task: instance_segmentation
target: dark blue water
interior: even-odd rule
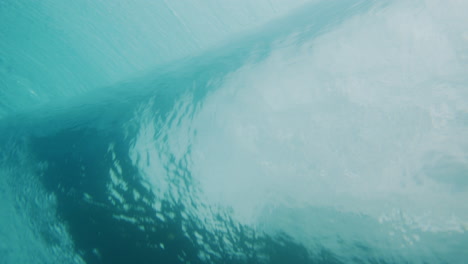
[[[426,1],[407,3],[403,1],[331,1],[293,2],[290,8],[278,1],[218,3],[189,1],[185,7],[175,3],[96,3],[84,1],[68,4],[3,1],[0,5],[1,22],[0,57],[0,263],[464,263],[467,258],[468,206],[468,136],[467,52],[468,36],[463,2]]]

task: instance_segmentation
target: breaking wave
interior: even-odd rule
[[[0,249],[1,263],[462,263],[467,259],[468,205],[468,57],[467,4],[462,1],[315,1],[311,3],[294,2],[300,9],[292,11],[280,2],[258,1],[258,5],[232,11],[227,3],[221,8],[211,4],[212,12],[195,5],[192,15],[188,7],[166,5],[166,15],[151,21],[157,36],[168,39],[150,41],[143,32],[153,32],[153,27],[142,27],[137,16],[148,22],[150,15],[142,10],[152,7],[142,5],[127,14],[137,30],[112,31],[116,17],[109,16],[84,25],[87,29],[99,24],[108,35],[94,40],[103,50],[114,44],[121,55],[81,53],[72,58],[49,55],[51,69],[64,69],[41,78],[35,70],[41,62],[28,68],[13,65],[40,58],[24,55],[16,60],[6,54],[14,48],[9,41],[0,40],[3,83],[0,92],[0,147]],[[151,43],[169,50],[151,54]],[[212,23],[204,29],[194,24],[198,20]],[[13,6],[5,4],[0,11],[2,16]],[[116,6],[93,10],[123,10]],[[170,45],[183,41],[182,45],[169,51]],[[267,3],[272,13],[261,13]],[[124,57],[131,59],[125,67],[122,63]],[[3,37],[11,34],[2,26]],[[63,44],[60,39],[52,38],[56,45]]]

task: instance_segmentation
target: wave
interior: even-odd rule
[[[183,4],[167,1],[148,2],[141,0],[130,3],[126,1],[100,2],[86,0],[78,2],[59,2],[48,0],[39,2],[26,0],[16,1],[7,0],[0,3],[0,82],[0,118],[19,111],[24,107],[56,101],[61,98],[77,96],[140,75],[149,69],[166,64],[174,60],[196,54],[230,38],[234,38],[243,31],[257,27],[276,17],[280,17],[303,4],[305,0],[290,0],[287,4],[282,1],[258,0],[254,2],[242,0],[226,0],[222,4],[212,1],[187,0]]]
[[[43,90],[51,98],[25,107],[18,98],[3,102],[18,106],[0,119],[0,203],[4,209],[0,223],[0,247],[0,252],[5,263],[396,263],[461,263],[468,258],[464,245],[468,242],[467,178],[468,128],[466,31],[465,3],[428,0],[409,3],[402,1],[324,1],[311,3],[285,17],[273,21],[222,45],[212,45],[209,50],[187,58],[175,59],[172,53],[166,56],[171,62],[147,71],[153,56],[139,65],[147,73],[109,86],[76,93],[69,87],[56,93]],[[167,8],[184,28],[200,16],[190,17],[188,8]],[[186,36],[175,30],[174,41],[182,41]],[[107,40],[113,43],[120,34]],[[264,22],[273,14],[264,14]],[[235,12],[230,19],[240,19]],[[112,63],[102,59],[103,65]]]

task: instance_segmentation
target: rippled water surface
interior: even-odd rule
[[[389,263],[465,263],[468,258],[468,20],[468,1],[402,0],[235,1],[187,0],[183,4],[176,1],[16,1],[0,0],[0,263]]]

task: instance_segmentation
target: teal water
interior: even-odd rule
[[[82,0],[73,2],[0,1],[0,263],[464,263],[468,257],[468,124],[468,18],[464,13],[468,6],[464,1],[380,1],[364,0],[342,1],[187,1],[182,4],[168,1],[100,2]]]

